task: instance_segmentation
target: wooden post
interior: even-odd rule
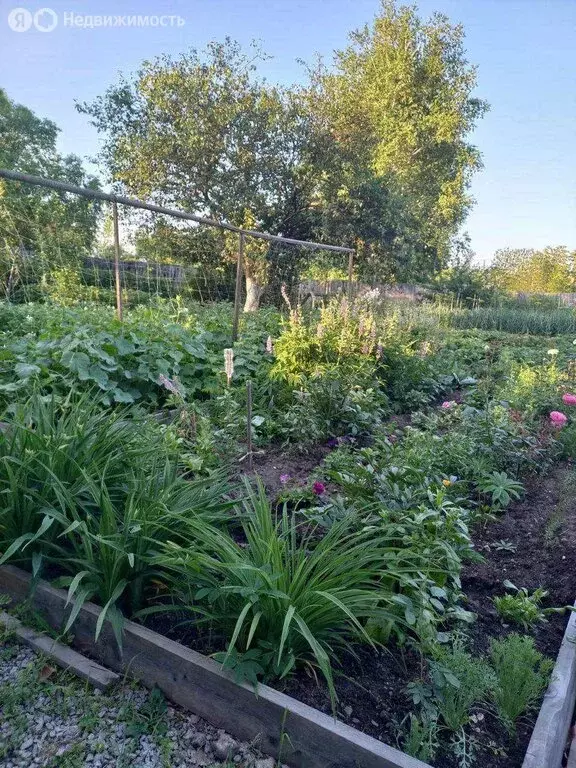
[[[252,428],[252,382],[249,378],[246,383],[247,397],[247,450],[248,468],[251,472],[253,468]]]
[[[348,300],[351,304],[353,296],[353,275],[354,257],[354,253],[350,251],[348,262]]]
[[[123,316],[122,295],[122,291],[120,273],[120,248],[119,229],[117,204],[115,200],[112,202],[113,220],[114,250],[115,252],[115,278],[116,300],[116,307],[118,320],[122,321]]]
[[[237,258],[237,264],[235,290],[234,305],[232,336],[232,342],[237,341],[238,335],[239,319],[241,299],[242,287],[243,258],[244,244],[244,232],[239,232],[239,244]]]

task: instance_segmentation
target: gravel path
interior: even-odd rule
[[[237,741],[223,731],[211,726],[197,716],[170,705],[158,690],[150,691],[128,681],[105,694],[71,675],[51,666],[49,660],[29,649],[6,640],[0,646],[0,765],[9,768],[154,768],[190,768],[194,766],[225,766],[243,768],[275,768],[275,760],[261,756],[254,746]]]

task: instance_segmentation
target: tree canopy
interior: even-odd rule
[[[466,139],[487,106],[473,95],[476,70],[465,61],[462,30],[438,15],[425,24],[411,7],[400,7],[386,0],[372,26],[351,35],[350,47],[336,53],[333,67],[318,66],[309,71],[310,81],[301,87],[282,88],[268,84],[256,71],[264,55],[256,48],[247,53],[231,40],[210,43],[204,55],[194,50],[175,58],[165,56],[144,63],[133,77],[123,77],[92,103],[77,104],[104,136],[102,157],[113,181],[129,193],[198,212],[240,226],[246,225],[294,238],[326,240],[358,249],[358,275],[380,279],[405,279],[430,274],[446,262],[451,241],[471,204],[468,192],[471,175],[480,165],[479,153]],[[247,242],[246,275],[248,292],[254,295],[253,307],[269,279],[274,249]],[[231,259],[229,238],[216,259]],[[305,253],[293,252],[293,259],[303,259]]]
[[[334,67],[328,69],[321,62],[312,73],[312,94],[323,121],[349,159],[352,179],[369,176],[401,195],[410,212],[411,229],[419,235],[430,267],[437,267],[447,261],[451,239],[463,222],[472,203],[468,191],[472,174],[481,167],[480,153],[468,141],[468,136],[488,105],[473,95],[476,84],[476,70],[465,58],[463,28],[449,24],[448,18],[437,13],[426,23],[418,17],[415,7],[397,5],[391,0],[384,0],[380,13],[371,25],[353,33],[349,47],[335,53]],[[424,265],[421,258],[416,260],[418,272]]]
[[[565,246],[556,246],[540,249],[525,248],[517,249],[508,248],[499,250],[495,253],[492,265],[492,278],[495,284],[500,288],[512,291],[531,293],[550,293],[573,292],[576,286],[576,251],[571,251]]]
[[[30,185],[0,181],[0,268],[2,280],[6,281],[9,275],[12,286],[21,275],[24,259],[42,261],[44,269],[61,265],[91,247],[95,237],[100,204],[95,201]],[[39,117],[26,107],[10,100],[4,91],[0,88],[0,167],[69,182],[77,185],[98,188],[97,180],[85,173],[79,158],[73,155],[62,156],[55,147],[59,129],[52,121]]]

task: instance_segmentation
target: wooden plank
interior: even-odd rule
[[[572,737],[570,748],[566,765],[566,768],[576,768],[576,733],[574,733]]]
[[[297,768],[431,768],[429,766],[308,706],[265,685],[258,686],[257,696],[250,686],[236,683],[220,664],[155,632],[129,621],[125,624],[122,652],[118,648],[110,627],[106,623],[97,644],[92,641],[100,608],[87,602],[80,611],[73,629],[75,646],[101,661],[106,667],[125,672],[148,686],[158,685],[168,698],[242,740],[253,741],[260,750]],[[32,603],[50,625],[57,629],[61,627],[68,611],[65,607],[66,593],[40,581],[32,598]],[[19,601],[27,598],[30,579],[28,574],[11,566],[0,567],[0,589]]]
[[[96,662],[85,657],[69,647],[44,634],[39,633],[25,626],[18,619],[0,611],[0,622],[8,631],[13,632],[20,641],[32,648],[46,655],[59,666],[74,673],[78,676],[88,681],[97,688],[105,690],[120,680],[119,675],[107,669]]]
[[[576,613],[571,612],[570,616],[547,691],[544,698],[528,747],[522,768],[560,768],[561,766],[576,699]]]

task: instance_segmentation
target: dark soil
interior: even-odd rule
[[[545,607],[556,607],[572,605],[576,598],[576,472],[572,466],[562,465],[542,477],[533,478],[528,484],[524,500],[510,508],[501,519],[475,534],[476,547],[485,555],[485,562],[468,566],[462,574],[462,586],[468,600],[468,608],[478,615],[471,634],[474,651],[485,652],[491,637],[503,636],[513,630],[523,632],[522,628],[504,626],[495,611],[491,598],[506,591],[502,583],[506,578],[518,587],[526,587],[531,591],[541,586],[549,592]],[[484,749],[478,761],[487,768],[504,766],[511,768],[521,765],[531,735],[536,714],[519,725],[517,743],[508,743],[507,757],[494,756],[488,746],[491,740],[502,744],[506,741],[497,740],[497,729],[478,734]],[[567,613],[562,615],[550,614],[547,621],[530,630],[540,651],[553,659],[557,655],[567,621]],[[494,543],[504,541],[514,543],[516,552],[498,551]]]
[[[300,485],[306,486],[310,475],[330,452],[331,448],[327,445],[314,446],[305,452],[299,452],[295,446],[292,451],[287,451],[286,446],[280,445],[272,445],[260,452],[255,452],[253,459],[253,471],[246,474],[251,477],[258,476],[262,482],[269,498],[273,499],[277,497],[286,485],[279,478],[286,474],[289,478],[289,487],[293,488]],[[241,472],[246,473],[246,467]]]
[[[552,658],[556,658],[567,620],[567,615],[552,614],[547,622],[529,630],[520,627],[504,625],[493,607],[492,597],[505,592],[503,581],[508,579],[519,587],[526,587],[531,591],[541,586],[549,591],[545,607],[571,605],[576,597],[576,471],[568,465],[560,465],[546,475],[528,480],[524,500],[510,507],[501,518],[474,532],[475,547],[484,555],[485,562],[465,565],[462,576],[462,586],[467,602],[465,606],[478,616],[469,633],[473,652],[486,653],[491,638],[504,636],[513,631],[532,634],[539,649]],[[337,715],[339,719],[392,746],[401,747],[396,741],[400,723],[413,708],[406,692],[406,684],[421,677],[419,655],[411,650],[387,649],[376,652],[369,648],[360,648],[357,657],[350,655],[341,668],[335,670],[335,684],[338,697]],[[490,711],[479,709],[474,713],[476,722],[469,732],[477,742],[475,765],[484,768],[520,768],[537,714],[533,713],[518,724],[516,738],[511,738]],[[278,475],[287,473],[297,482],[304,482],[328,450],[321,448],[311,454],[291,457],[270,451],[254,464],[272,498],[282,487]],[[325,684],[312,669],[301,671],[275,687],[324,712],[331,713],[330,698]],[[191,627],[174,627],[174,616],[166,623],[166,617],[157,617],[152,623],[154,628],[204,653],[210,653],[223,647],[224,638],[202,635]],[[457,768],[457,762],[447,747],[434,762],[435,768]],[[507,542],[515,551],[501,549],[501,542]]]
[[[467,595],[467,608],[478,615],[470,633],[473,652],[486,653],[491,638],[504,636],[512,631],[526,632],[523,628],[504,625],[495,611],[491,598],[505,592],[503,581],[508,579],[519,587],[526,587],[531,591],[541,586],[550,591],[545,606],[572,605],[576,597],[576,472],[565,464],[543,477],[535,478],[528,482],[524,500],[511,507],[499,520],[474,533],[476,548],[485,556],[485,562],[466,565],[462,575],[463,592]],[[397,651],[374,653],[367,650],[358,661],[350,660],[337,679],[336,686],[339,699],[338,714],[339,718],[394,747],[399,722],[410,712],[410,702],[405,693],[406,683],[419,677],[419,661],[415,653]],[[518,725],[516,739],[511,739],[493,715],[479,709],[471,732],[478,744],[476,765],[486,768],[517,768],[521,766],[536,716],[535,712]],[[330,712],[330,703],[325,687],[301,672],[282,688],[287,693],[325,712]],[[552,658],[556,658],[568,616],[552,614],[548,621],[529,631],[534,636],[539,650]],[[438,768],[456,768],[454,756],[447,752],[433,763]],[[517,551],[498,550],[495,544],[504,541],[511,543]]]

